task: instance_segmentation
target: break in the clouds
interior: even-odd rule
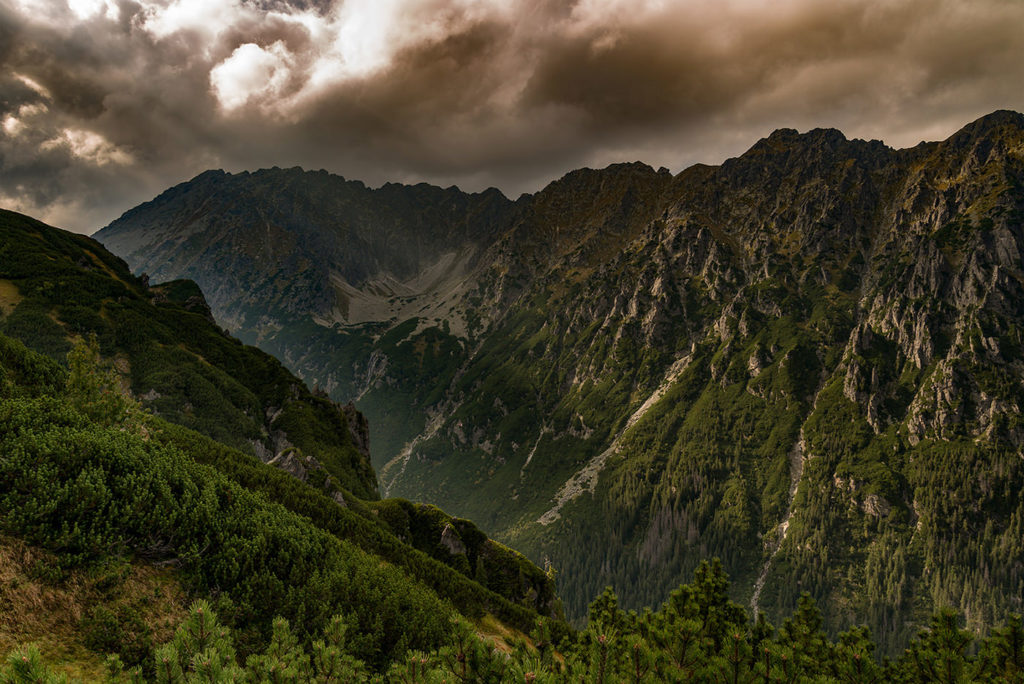
[[[1024,109],[1024,2],[1015,0],[515,0],[0,0],[0,204],[78,231],[91,232],[164,188],[211,167],[238,170],[272,165],[323,168],[374,184],[390,180],[456,183],[469,191],[495,185],[510,195],[535,190],[571,168],[637,159],[677,170],[696,162],[719,163],[778,127],[838,127],[851,137],[878,138],[898,147],[944,137],[965,123],[996,108]]]

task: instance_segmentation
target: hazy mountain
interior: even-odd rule
[[[95,237],[155,281],[189,277],[208,294],[214,317],[341,401],[354,399],[372,425],[371,452],[385,492],[438,503],[557,568],[569,612],[577,616],[599,588],[611,583],[626,606],[656,605],[705,557],[721,556],[738,597],[775,617],[789,612],[801,590],[819,598],[832,631],[865,618],[887,650],[905,641],[917,621],[938,604],[959,606],[975,627],[1022,608],[1024,552],[1023,460],[1024,344],[1024,115],[996,111],[946,140],[903,150],[845,137],[836,130],[777,131],[734,160],[672,174],[637,164],[578,171],[513,203],[494,191],[476,195],[422,186],[387,185],[375,191],[331,175],[278,169],[238,175],[208,172],[125,214]]]

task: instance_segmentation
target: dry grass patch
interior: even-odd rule
[[[25,644],[36,643],[45,659],[70,677],[87,681],[103,680],[105,656],[97,652],[96,645],[108,639],[115,641],[120,638],[158,644],[168,640],[176,626],[185,618],[187,597],[172,572],[125,561],[112,561],[66,572],[60,568],[55,556],[10,537],[0,536],[0,655]]]
[[[9,280],[0,279],[0,314],[6,316],[11,314],[23,298],[19,290],[15,284]]]
[[[523,643],[527,644],[532,652],[532,641],[526,633],[508,626],[492,615],[488,614],[473,622],[477,636],[489,642],[498,650],[506,654],[511,654],[515,649],[515,645]]]

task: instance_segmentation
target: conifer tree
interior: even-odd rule
[[[322,639],[315,640],[312,645],[312,660],[316,681],[322,684],[332,684],[357,680],[365,674],[365,665],[345,652],[346,638],[348,626],[342,616],[336,614],[327,625]]]
[[[947,608],[939,611],[931,617],[929,629],[922,631],[907,650],[903,659],[903,669],[907,677],[906,681],[918,683],[957,684],[975,681],[975,659],[968,656],[968,650],[973,641],[973,634],[960,626],[961,618],[957,612]]]
[[[1017,683],[1024,683],[1024,627],[1021,616],[1014,615],[1007,619],[1006,625],[1000,628],[993,629],[990,635],[982,644],[979,657],[982,671],[985,677],[992,681],[1001,681]]]
[[[103,364],[100,357],[99,346],[96,335],[92,334],[87,340],[79,339],[67,354],[68,372],[66,390],[71,404],[90,419],[102,425],[122,425],[126,427],[134,427],[141,421],[143,413],[137,402],[122,388],[120,377],[113,367]]]
[[[246,661],[246,667],[251,679],[260,684],[296,684],[310,679],[310,659],[300,646],[298,638],[291,631],[289,623],[285,618],[276,617],[271,628],[273,632],[271,641],[264,653],[251,655]]]
[[[194,601],[187,617],[176,631],[172,641],[156,650],[156,672],[158,684],[198,684],[241,681],[245,673],[237,666],[230,631],[219,623],[217,615],[204,599]]]
[[[873,656],[875,645],[871,638],[870,631],[867,627],[858,627],[841,634],[835,646],[835,662],[834,666],[836,677],[840,682],[851,684],[875,684],[883,681],[883,672],[876,662]]]
[[[388,671],[387,681],[405,684],[428,684],[438,679],[437,664],[424,653],[413,651],[406,654],[404,662],[392,664]]]
[[[7,656],[5,665],[0,669],[0,684],[66,684],[67,676],[54,673],[43,659],[37,646],[33,645],[28,645],[20,649],[13,651]]]
[[[470,682],[484,684],[492,682],[496,684],[502,682],[511,670],[508,658],[494,649],[492,645],[477,636],[465,621],[458,620],[453,623],[453,631],[449,644],[439,651],[439,659],[443,666],[443,672],[457,682]]]
[[[708,668],[712,681],[722,682],[728,684],[747,684],[754,681],[756,675],[753,671],[753,652],[746,633],[734,625],[731,633],[721,649],[709,659]]]
[[[721,647],[730,635],[730,627],[737,625],[746,625],[748,618],[744,608],[731,601],[728,596],[729,580],[719,560],[715,558],[712,562],[702,561],[694,573],[694,580],[691,586],[692,595],[705,637],[712,640],[716,648]]]
[[[551,627],[547,620],[539,619],[530,635],[538,656],[533,661],[533,667],[527,670],[535,673],[540,671],[555,672],[559,670],[558,661],[555,657],[556,647]]]
[[[779,634],[779,642],[791,652],[792,666],[797,674],[812,674],[831,663],[831,647],[822,629],[822,619],[819,609],[809,594],[805,593],[799,598],[796,610],[793,615],[785,620]]]
[[[627,642],[627,650],[628,664],[625,681],[635,684],[641,684],[656,681],[653,673],[655,658],[654,652],[647,641],[638,635],[632,635]]]

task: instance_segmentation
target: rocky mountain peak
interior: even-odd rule
[[[388,184],[377,189],[327,173],[275,168],[229,175],[221,171],[206,172],[126,214],[96,236],[123,254],[133,254],[134,265],[160,282],[184,271],[204,289],[216,314],[234,328],[257,324],[268,313],[268,303],[250,287],[249,306],[227,308],[240,279],[253,285],[259,293],[275,292],[269,306],[275,316],[314,312],[320,320],[350,322],[391,319],[403,299],[433,293],[441,283],[455,287],[462,274],[472,271],[479,252],[507,223],[511,202],[495,189],[471,195],[453,187],[442,189],[423,183],[416,185]],[[210,249],[225,250],[211,259]],[[159,251],[164,258],[148,258]]]
[[[948,143],[953,146],[957,146],[968,140],[972,140],[980,138],[996,138],[1004,136],[1018,137],[1024,134],[1024,114],[1009,110],[998,110],[981,117],[963,127],[959,131],[949,138]]]

